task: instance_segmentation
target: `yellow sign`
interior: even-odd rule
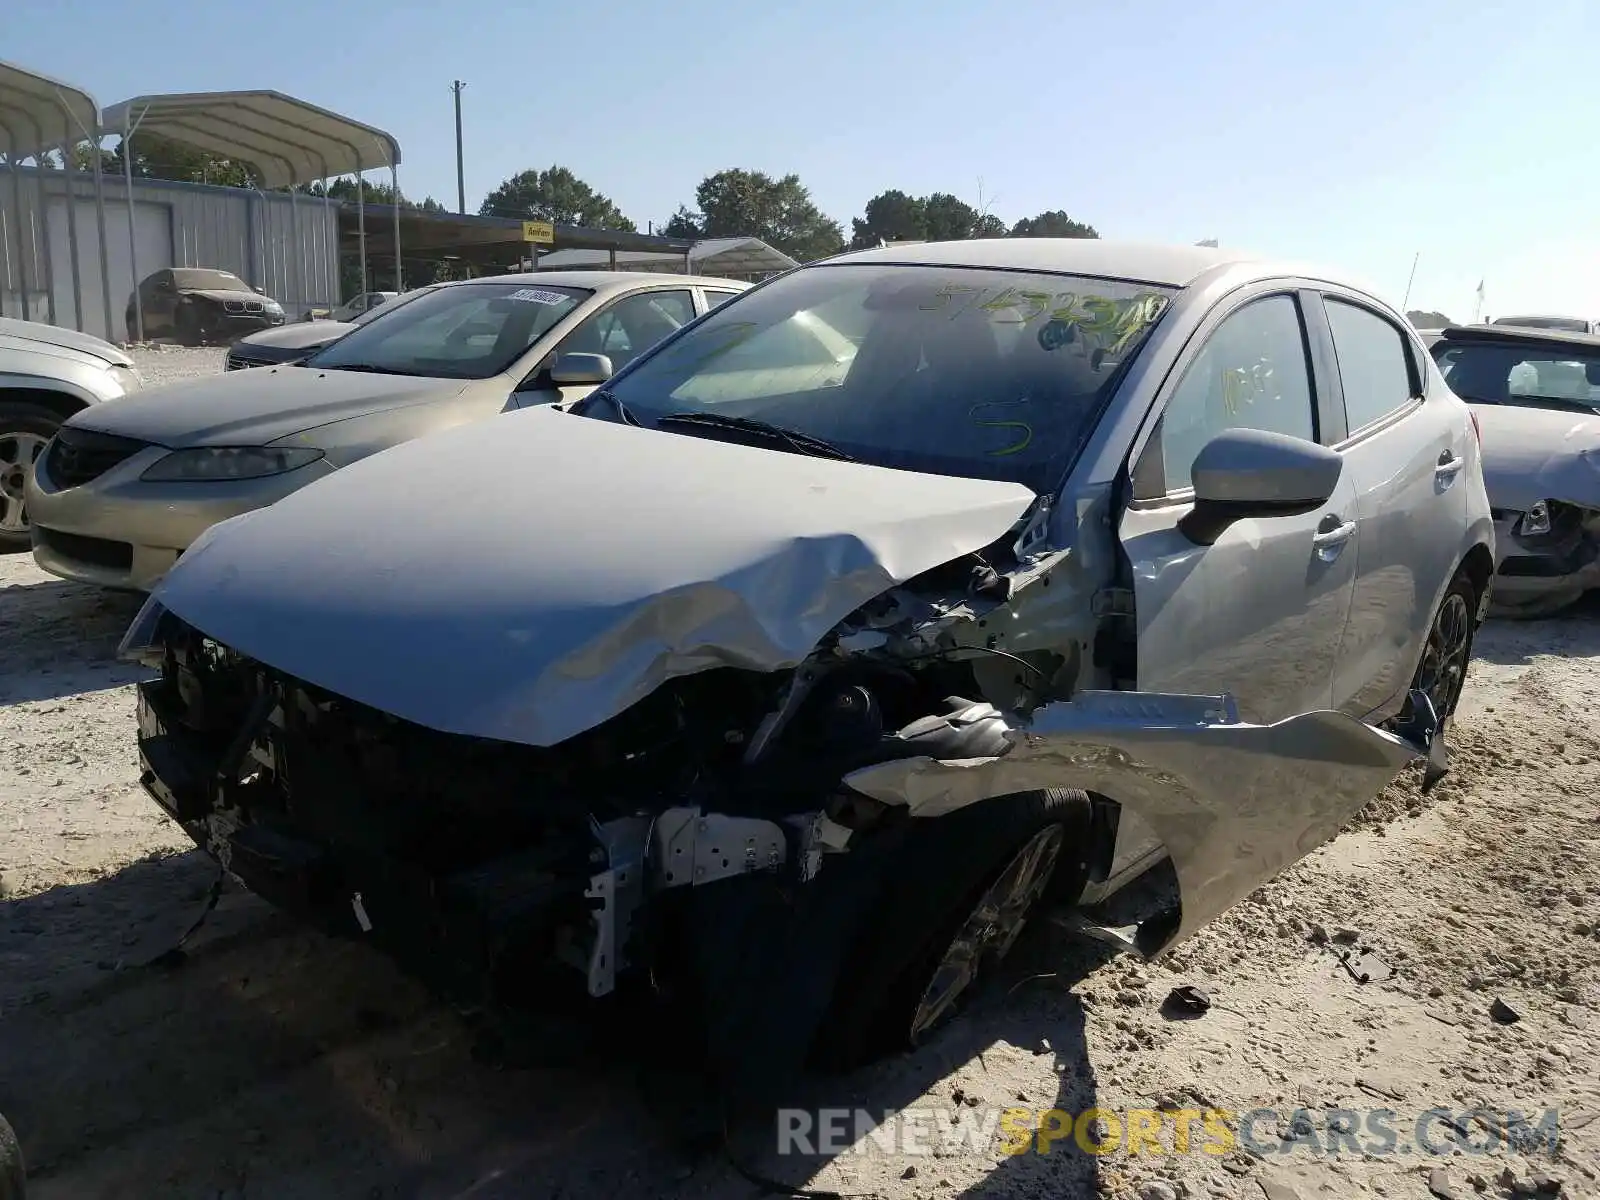
[[[522,224],[522,238],[524,242],[550,245],[554,243],[554,228],[551,223],[539,221],[525,220]]]

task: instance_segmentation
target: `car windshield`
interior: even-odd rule
[[[251,291],[252,289],[237,276],[229,272],[213,269],[179,268],[173,270],[173,278],[176,287],[181,290],[204,290]]]
[[[374,311],[384,319],[364,323],[302,362],[307,367],[461,379],[485,379],[509,369],[545,333],[593,293],[589,289],[520,283],[485,281],[450,285]]]
[[[826,444],[854,459],[889,467],[1022,483],[1038,492],[1052,491],[1092,430],[1122,363],[1136,353],[1152,323],[1171,301],[1172,289],[1111,280],[1013,271],[924,266],[835,264],[801,269],[722,304],[686,334],[641,359],[600,395],[616,403],[580,406],[602,418],[619,410],[648,425],[669,417],[663,428],[717,435],[708,421],[761,422]]]
[[[1442,340],[1432,348],[1448,386],[1461,398],[1474,402],[1591,412],[1600,409],[1600,348],[1555,348],[1547,346],[1494,343],[1454,343]]]

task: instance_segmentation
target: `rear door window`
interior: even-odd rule
[[[1390,321],[1363,307],[1327,296],[1325,307],[1333,339],[1344,397],[1348,428],[1352,433],[1377,422],[1406,405],[1419,393],[1418,378],[1406,336]]]

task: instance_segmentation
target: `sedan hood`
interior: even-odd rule
[[[671,678],[725,666],[768,672],[795,666],[842,620],[884,590],[1002,537],[1035,499],[1022,485],[936,476],[802,456],[616,424],[537,407],[409,442],[346,468],[263,509],[212,527],[179,561],[151,598],[212,638],[305,681],[432,729],[534,745],[554,745],[623,711]]]
[[[14,344],[17,348],[33,350],[62,349],[89,356],[102,362],[130,368],[134,363],[128,354],[107,342],[91,335],[42,323],[0,317],[0,347]]]
[[[175,448],[212,445],[261,445],[338,420],[396,408],[450,399],[467,387],[463,381],[284,366],[232,372],[163,387],[110,406],[97,406],[72,417],[71,425]]]
[[[353,323],[325,321],[297,322],[267,330],[240,339],[235,345],[269,347],[276,349],[304,349],[316,347],[334,340],[356,327]]]
[[[1524,512],[1541,498],[1600,508],[1600,416],[1497,404],[1471,406],[1482,428],[1484,478],[1492,506]]]

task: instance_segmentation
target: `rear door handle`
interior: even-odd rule
[[[1319,529],[1312,539],[1314,550],[1319,558],[1327,562],[1333,562],[1357,530],[1355,521],[1340,522],[1337,516],[1331,515],[1323,519],[1322,525],[1331,527]]]

